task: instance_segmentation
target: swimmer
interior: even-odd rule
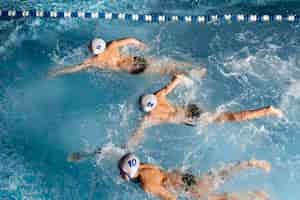
[[[129,45],[133,45],[141,49],[144,49],[146,45],[142,42],[134,38],[128,37],[130,38],[123,38],[110,41],[106,43],[103,39],[99,38],[94,39],[90,42],[89,49],[93,56],[86,59],[80,64],[53,70],[49,70],[49,76],[54,76],[71,73],[77,72],[86,69],[90,67],[95,67],[101,69],[107,69],[117,71],[125,71],[131,74],[153,73],[168,74],[173,74],[178,71],[178,67],[186,67],[191,65],[190,63],[180,62],[177,61],[173,63],[159,64],[154,59],[137,56],[125,56],[120,53],[119,48],[125,46]],[[193,73],[198,71],[195,68]]]
[[[204,125],[215,122],[238,121],[252,119],[263,116],[268,115],[273,115],[281,117],[283,115],[281,110],[277,109],[272,106],[268,106],[256,109],[236,112],[218,112],[212,113],[203,111],[198,105],[194,104],[190,104],[186,106],[175,106],[167,99],[167,95],[180,83],[184,81],[187,78],[182,74],[176,74],[170,82],[164,87],[156,92],[152,94],[147,94],[140,97],[139,102],[141,110],[146,114],[139,123],[138,127],[130,137],[125,147],[133,151],[133,147],[137,145],[142,138],[144,134],[144,129],[151,126],[160,124],[164,123],[168,123],[183,124],[189,126],[196,126],[200,124],[204,124]]]
[[[257,168],[269,173],[271,166],[267,161],[253,159],[246,161],[242,161],[235,163],[229,164],[222,168],[217,170],[213,170],[207,173],[196,176],[190,173],[185,173],[178,170],[172,170],[166,171],[159,168],[159,167],[152,164],[144,163],[140,163],[138,157],[130,153],[122,157],[119,161],[118,168],[119,166],[120,175],[124,180],[136,183],[146,192],[159,197],[163,200],[176,200],[177,194],[184,193],[195,199],[212,200],[251,200],[255,199],[264,200],[268,200],[268,195],[263,191],[253,191],[238,193],[216,193],[215,191],[221,182],[222,183],[230,176],[243,170],[253,168]]]

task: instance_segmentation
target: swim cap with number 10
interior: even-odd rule
[[[125,174],[129,176],[129,178],[134,178],[136,176],[138,169],[140,165],[140,163],[139,159],[135,155],[130,153],[130,154],[125,155],[121,160],[120,163],[120,170],[122,170]]]

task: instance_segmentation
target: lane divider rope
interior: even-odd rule
[[[34,9],[30,10],[0,10],[0,19],[29,17],[48,18],[90,18],[94,19],[117,20],[132,21],[136,22],[157,23],[175,22],[188,23],[198,23],[203,24],[213,22],[260,22],[264,23],[273,22],[284,22],[299,23],[300,19],[299,15],[292,14],[288,15],[283,15],[279,14],[271,15],[263,14],[265,15],[258,15],[252,14],[248,15],[240,14],[232,15],[234,14],[214,15],[171,15],[149,14],[141,14],[119,13],[101,12],[95,11],[91,12],[79,11],[67,11],[45,10],[38,10]]]

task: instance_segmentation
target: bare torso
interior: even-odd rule
[[[129,71],[131,66],[132,66],[134,61],[133,56],[124,56],[120,54],[118,47],[114,46],[113,42],[107,46],[104,52],[98,55],[96,55],[87,59],[82,63],[85,64],[90,64],[100,68],[107,68],[115,70],[125,70]]]
[[[184,173],[178,170],[169,171],[166,175],[167,178],[164,184],[166,188],[173,191],[180,192],[186,192],[193,196],[197,195],[198,196],[207,194],[211,192],[214,188],[212,184],[212,181],[210,181],[210,177],[206,176],[197,177],[192,175],[188,173],[188,176],[193,176],[194,180],[195,178],[195,182],[193,185],[189,186],[186,185],[183,180]]]
[[[155,194],[159,194],[163,190],[172,195],[175,199],[177,195],[182,192],[186,192],[193,196],[197,196],[199,197],[203,195],[207,194],[211,192],[213,188],[210,182],[208,177],[199,178],[195,177],[196,182],[193,186],[187,187],[186,186],[183,180],[183,173],[178,170],[174,170],[169,172],[163,171],[157,167],[153,165],[149,164],[143,164],[139,173],[139,178],[141,186],[145,191]]]
[[[143,43],[135,38],[129,37],[127,38],[122,38],[110,41],[106,43],[105,49],[98,54],[88,58],[83,61],[82,63],[64,67],[64,68],[50,70],[48,75],[52,77],[59,75],[72,73],[80,71],[86,69],[90,67],[96,67],[102,69],[107,69],[117,71],[125,71],[131,74],[150,73],[169,74],[186,71],[177,69],[177,68],[180,67],[192,66],[190,63],[182,62],[177,62],[179,61],[168,63],[168,62],[163,64],[155,59],[149,57],[145,58],[143,56],[131,55],[122,55],[119,50],[122,46],[132,45],[138,47],[139,49],[143,49],[147,46]],[[90,51],[93,51],[90,45]]]
[[[184,121],[185,117],[185,112],[184,108],[174,106],[168,101],[165,95],[161,95],[157,94],[156,93],[157,101],[158,102],[155,108],[147,116],[147,121],[149,121],[155,124],[164,123],[180,123]]]
[[[166,178],[165,173],[157,167],[151,164],[143,164],[140,166],[139,173],[139,178],[141,186],[145,189],[152,186],[158,186],[162,185]]]
[[[143,189],[144,191],[160,197],[161,199],[166,200],[175,200],[176,196],[171,193],[168,189],[166,184],[168,184],[168,180],[167,173],[160,169],[154,165],[150,164],[142,164],[139,169],[139,177],[140,185]]]
[[[216,200],[239,200],[247,198],[248,199],[259,199],[264,200],[268,199],[268,195],[262,191],[252,191],[238,194],[234,193],[227,193],[219,194],[214,192],[220,182],[223,183],[226,177],[245,169],[254,168],[262,169],[266,172],[270,172],[270,164],[266,161],[262,160],[258,160],[252,159],[252,160],[236,162],[228,165],[219,169],[216,169],[212,172],[205,173],[200,176],[195,176],[189,173],[184,173],[178,170],[168,171],[164,171],[154,165],[150,164],[141,164],[138,174],[141,186],[145,191],[158,196],[164,200],[175,200],[178,193],[185,192],[192,197],[198,199],[200,198]]]

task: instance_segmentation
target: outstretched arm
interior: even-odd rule
[[[141,41],[137,39],[132,37],[127,37],[129,38],[123,38],[115,40],[114,39],[111,43],[112,46],[119,48],[117,47],[121,47],[127,45],[133,45],[143,48],[145,47],[145,44]]]
[[[160,187],[157,192],[156,194],[162,199],[165,200],[176,200],[176,197],[173,195],[168,191],[164,188],[162,187]]]
[[[90,67],[91,64],[93,64],[93,57],[92,57],[90,58],[89,58],[85,60],[80,64],[75,65],[62,68],[63,69],[57,69],[49,71],[48,75],[51,77],[53,77],[59,75],[65,74],[72,73],[83,70],[84,69]]]
[[[110,143],[109,143],[97,147],[94,151],[86,152],[85,151],[79,152],[74,152],[68,155],[68,156],[67,160],[70,162],[80,161],[85,159],[94,157],[97,155],[102,155],[100,156],[107,158],[105,157],[113,158],[117,160],[119,159],[126,153],[124,149],[114,145]]]
[[[210,180],[210,184],[213,185],[221,179],[223,180],[229,176],[233,175],[233,174],[241,171],[246,169],[253,168],[258,168],[264,170],[265,172],[269,172],[271,168],[271,166],[267,161],[263,160],[262,160],[250,159],[252,160],[245,161],[241,161],[236,163],[230,164],[222,168],[217,170],[213,170],[207,173],[202,175],[201,178],[204,179]]]
[[[273,107],[274,106],[266,106],[268,107],[264,107],[253,110],[249,110],[237,112],[229,112],[221,113],[217,116],[215,121],[217,122],[232,121],[238,121],[252,119],[263,116],[268,115],[274,115],[280,117],[283,115],[281,110],[278,109]]]
[[[208,195],[208,200],[235,200],[252,199],[263,200],[267,200],[269,199],[268,194],[263,191],[250,191],[252,192],[236,193],[230,193],[216,194],[212,194]]]
[[[135,129],[133,133],[129,138],[125,146],[127,149],[132,150],[136,147],[143,138],[144,136],[144,129],[146,126],[146,118],[144,117],[140,122],[137,128]]]
[[[234,193],[225,193],[221,194],[212,194],[208,195],[207,199],[210,200],[240,200],[236,194]]]
[[[208,190],[208,191],[212,191],[212,189],[216,189],[216,185],[219,185],[220,181],[223,183],[225,179],[234,174],[235,173],[251,168],[258,168],[264,170],[265,172],[269,172],[271,168],[271,166],[267,161],[263,160],[250,159],[252,160],[242,161],[238,162],[229,164],[219,169],[214,169],[204,174],[203,174],[199,177],[197,183],[198,181],[197,187],[192,188],[190,192],[191,195],[195,197],[203,197],[204,194],[203,191]],[[210,196],[209,200],[231,200],[240,199],[238,198],[234,198],[235,193],[215,194],[211,193],[213,194],[208,195]]]
[[[176,197],[164,188],[165,187],[159,186],[150,185],[146,185],[142,187],[144,188],[143,189],[147,192],[151,193],[152,194],[160,197],[160,199],[165,200],[176,200]]]
[[[80,161],[80,160],[95,156],[96,154],[100,154],[102,153],[102,149],[101,147],[97,147],[97,149],[91,152],[74,152],[68,155],[67,159],[69,162]]]
[[[147,72],[152,73],[159,73],[162,75],[172,75],[180,73],[196,78],[203,78],[203,77],[206,73],[207,69],[202,66],[192,67],[195,65],[193,64],[188,62],[176,61],[171,60],[166,63],[164,63],[157,59],[153,58],[147,58],[147,61],[150,63],[151,67],[147,68]]]
[[[76,65],[65,67],[61,69],[57,69],[49,71],[48,76],[51,77],[52,77],[64,74],[72,73],[83,70],[84,69],[90,66],[91,65],[79,64],[77,65]]]
[[[168,94],[174,89],[175,89],[176,86],[185,78],[183,74],[175,74],[177,75],[173,76],[172,80],[164,87],[155,93],[155,94],[159,95],[163,95],[164,96]]]

